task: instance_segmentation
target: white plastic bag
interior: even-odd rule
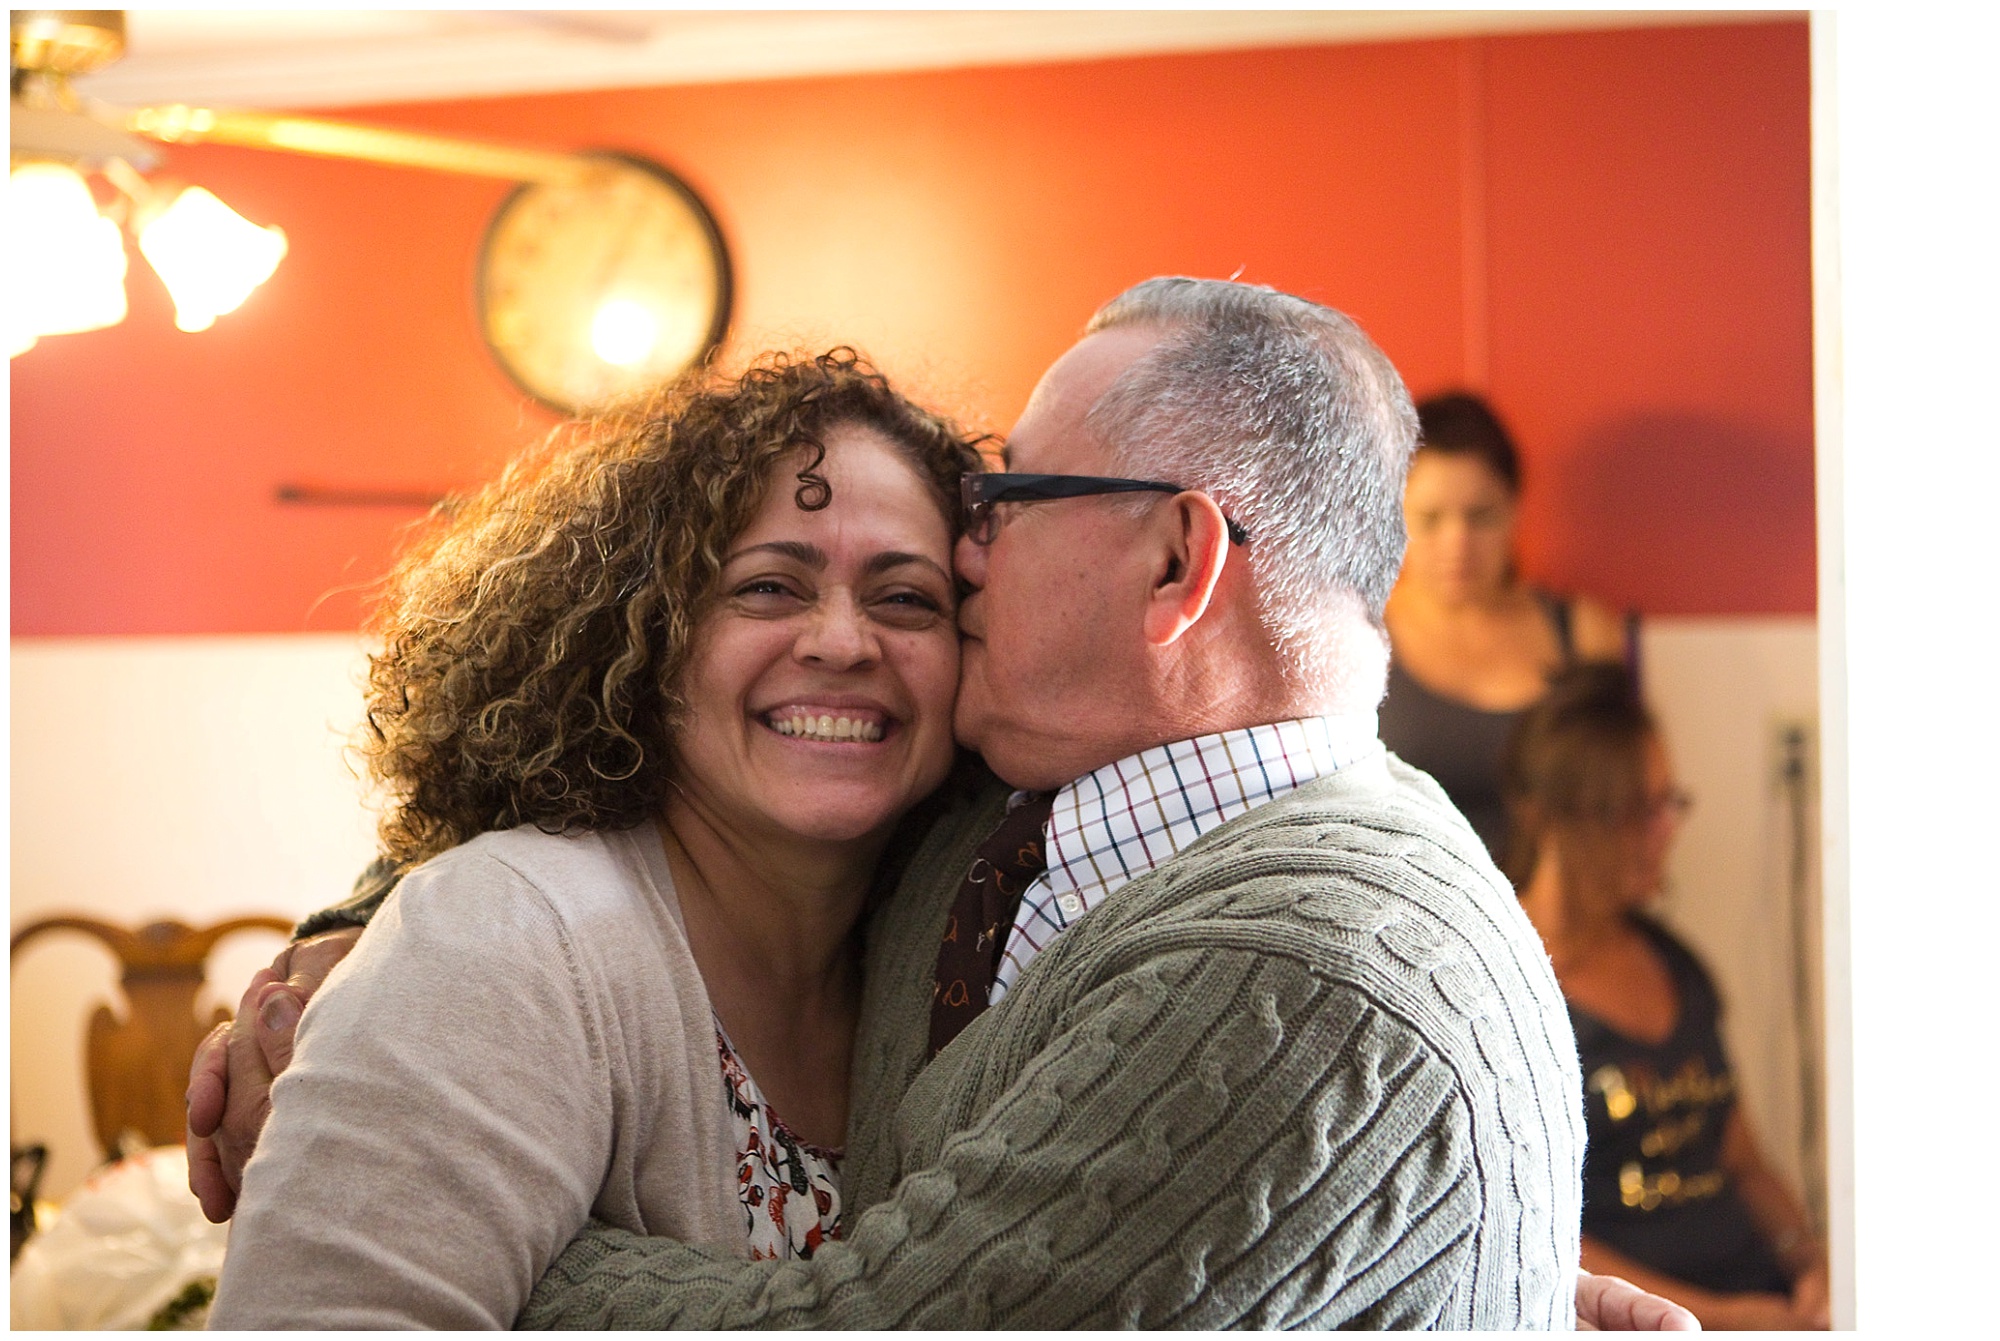
[[[208,1223],[188,1187],[185,1149],[171,1146],[150,1149],[101,1169],[66,1199],[56,1222],[27,1241],[12,1270],[11,1324],[14,1329],[141,1329],[192,1283],[218,1277],[227,1243],[227,1226]]]

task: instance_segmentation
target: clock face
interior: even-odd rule
[[[640,159],[603,154],[572,181],[525,184],[504,201],[488,228],[479,262],[479,305],[483,335],[502,366],[534,398],[565,413],[588,411],[670,378],[694,365],[719,341],[727,325],[731,293],[728,257],[712,217],[691,190],[663,167]]]

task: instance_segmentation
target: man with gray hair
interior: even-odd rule
[[[992,794],[937,831],[874,926],[855,1098],[903,1093],[896,1117],[850,1150],[844,1182],[856,1214],[844,1242],[796,1264],[724,1264],[687,1247],[601,1230],[578,1242],[543,1281],[524,1322],[558,1324],[1003,1327],[1568,1327],[1578,1255],[1582,1085],[1561,996],[1533,931],[1475,836],[1430,782],[1385,756],[1373,729],[1388,657],[1380,616],[1404,548],[1400,492],[1417,425],[1406,391],[1385,356],[1341,313],[1252,286],[1161,278],[1115,298],[1041,382],[1008,442],[1005,474],[967,480],[972,530],[958,548],[965,653],[956,727],[1025,806],[1044,799],[1048,870],[1022,896],[985,995],[992,1004],[925,1064],[925,1042],[940,1043],[930,992],[950,897],[1009,798]]]
[[[968,535],[958,543],[964,659],[956,729],[1002,780],[948,806],[870,926],[844,1182],[846,1236],[802,1262],[753,1262],[595,1225],[570,1246],[536,1289],[523,1325],[738,1327],[1547,1327],[1685,1324],[1665,1303],[1578,1273],[1582,1084],[1562,998],[1536,935],[1474,833],[1430,780],[1386,754],[1374,734],[1389,653],[1380,615],[1404,548],[1400,493],[1417,426],[1402,381],[1346,316],[1269,288],[1156,278],[1111,301],[1041,382],[1008,443],[1005,473],[967,477]],[[994,869],[1018,857],[1010,899]]]

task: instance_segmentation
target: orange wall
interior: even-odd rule
[[[1418,394],[1466,381],[1483,384],[1522,437],[1530,477],[1523,554],[1532,575],[1660,614],[1810,613],[1815,601],[1807,199],[1807,42],[1799,22],[1224,53],[1012,68],[599,92],[386,107],[340,115],[550,147],[610,146],[645,153],[676,167],[709,201],[732,249],[739,283],[732,355],[774,344],[855,342],[913,391],[983,426],[1005,429],[1038,376],[1102,299],[1152,273],[1234,274],[1347,309],[1381,342]],[[273,494],[285,482],[438,489],[475,483],[551,421],[508,384],[478,343],[471,288],[477,242],[504,184],[218,148],[172,149],[167,168],[290,234],[290,256],[246,307],[197,336],[175,331],[165,293],[135,256],[122,327],[47,340],[12,363],[13,625],[16,635],[271,632],[353,628],[410,512],[283,506]]]

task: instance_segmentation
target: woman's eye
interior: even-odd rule
[[[878,618],[900,627],[920,627],[928,624],[945,615],[946,605],[939,598],[924,592],[906,589],[889,592],[877,597],[873,603]]]
[[[802,595],[789,584],[779,579],[761,578],[742,583],[732,593],[734,598],[757,607],[767,607],[798,602],[803,599]]]

